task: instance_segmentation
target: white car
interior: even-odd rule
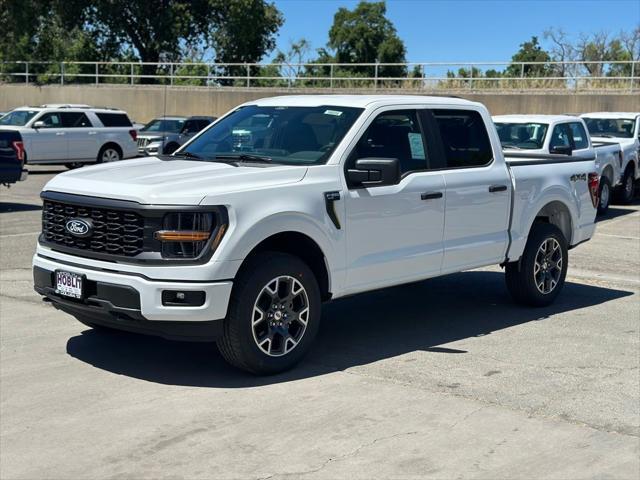
[[[233,365],[258,374],[275,373],[291,367],[309,350],[319,326],[323,301],[493,264],[505,266],[508,289],[517,302],[531,306],[548,306],[560,293],[567,272],[568,250],[590,239],[595,229],[598,182],[594,161],[577,157],[554,164],[545,155],[505,160],[492,119],[484,105],[460,99],[422,96],[312,95],[267,98],[242,104],[193,138],[172,156],[149,157],[64,173],[50,180],[43,190],[43,228],[33,260],[35,290],[87,326],[122,329],[180,339],[216,340],[223,356]],[[389,321],[402,322],[402,305],[398,305],[398,317]]]
[[[612,187],[620,182],[621,175],[622,153],[620,145],[614,142],[592,142],[589,136],[583,119],[574,116],[564,115],[501,115],[493,117],[505,154],[512,157],[520,152],[525,157],[531,154],[567,155],[572,157],[589,158],[595,158],[597,171],[599,175],[599,198],[598,213],[605,213],[608,209],[612,195]],[[559,159],[550,157],[551,161]]]
[[[126,113],[121,110],[102,108],[94,108],[87,105],[59,104],[50,104],[36,107],[22,107],[14,109],[0,119],[0,128],[4,130],[15,130],[20,132],[24,143],[26,162],[30,164],[63,164],[70,168],[82,166],[83,164],[109,162],[137,156],[137,132],[133,127]]]
[[[640,112],[594,112],[581,115],[587,126],[593,141],[615,141],[621,145],[623,155],[621,167],[622,174],[619,183],[613,185],[617,188],[618,200],[622,203],[629,203],[633,199],[634,191],[634,182],[640,180],[640,170],[639,166],[640,156]]]

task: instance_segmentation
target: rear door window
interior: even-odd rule
[[[85,113],[81,112],[62,112],[61,114],[63,127],[68,128],[81,128],[92,127],[92,125]]]
[[[577,122],[573,122],[569,124],[571,131],[574,143],[574,147],[576,150],[588,148],[589,144],[586,132],[582,124]]]
[[[434,109],[432,111],[441,141],[446,168],[463,168],[478,167],[488,165],[494,159],[491,144],[484,121],[479,112],[470,110],[444,109]]]
[[[123,113],[96,113],[96,115],[105,127],[131,127],[132,124],[127,115]]]

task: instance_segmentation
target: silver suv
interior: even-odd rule
[[[175,116],[166,116],[154,119],[139,131],[138,136],[138,151],[139,155],[148,156],[159,154],[171,154],[192,137],[214,121],[217,117],[203,116],[193,116],[189,117]]]

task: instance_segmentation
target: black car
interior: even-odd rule
[[[18,181],[25,180],[27,176],[27,172],[24,168],[25,151],[23,142],[20,133],[16,131],[6,131],[0,130],[0,184],[9,185]]]

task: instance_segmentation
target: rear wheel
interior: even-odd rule
[[[220,352],[227,362],[238,368],[257,374],[275,374],[289,369],[299,362],[308,351],[317,333],[320,321],[321,303],[319,286],[310,268],[300,259],[291,255],[274,252],[266,252],[255,256],[242,270],[235,282],[227,317],[224,321],[223,337],[217,343]]]
[[[71,163],[66,163],[65,166],[68,169],[74,169],[82,167],[84,164],[80,162],[69,162]]]
[[[559,294],[565,282],[568,260],[567,242],[563,234],[556,226],[545,223],[536,223],[532,228],[523,254],[519,262],[513,262],[506,265],[506,282],[509,291],[516,302],[525,305],[540,307],[550,305]]]
[[[607,177],[602,177],[600,181],[599,194],[598,214],[602,214],[606,213],[609,207],[611,198],[611,183]]]
[[[122,157],[121,153],[115,146],[111,145],[106,145],[101,148],[97,158],[96,163],[104,163],[108,162],[119,161]]]
[[[627,168],[622,178],[621,184],[617,190],[617,201],[623,204],[628,204],[633,200],[634,192],[634,187],[633,168]]]

